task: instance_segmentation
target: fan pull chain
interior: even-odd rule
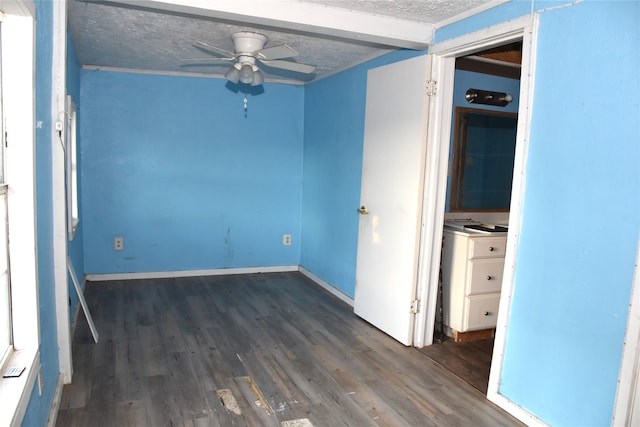
[[[248,100],[246,96],[247,95],[244,95],[244,99],[243,102],[245,113],[247,112],[248,106]]]

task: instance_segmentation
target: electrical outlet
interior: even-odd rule
[[[285,246],[290,246],[291,244],[291,235],[289,234],[283,234],[282,239],[282,244]]]
[[[116,236],[114,239],[114,250],[118,251],[122,251],[124,248],[124,242],[123,237],[119,236]]]

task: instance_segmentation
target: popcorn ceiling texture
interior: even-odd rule
[[[191,58],[200,58],[210,56],[192,45],[196,41],[201,41],[230,51],[234,51],[231,34],[238,31],[257,31],[269,37],[265,47],[287,44],[295,49],[299,54],[294,61],[316,65],[316,72],[311,76],[260,66],[267,80],[299,82],[309,81],[340,71],[390,51],[390,47],[350,40],[305,35],[269,28],[245,25],[241,23],[183,16],[74,0],[69,3],[69,22],[72,38],[81,66],[108,67],[157,72],[204,74],[219,77],[224,75],[231,63],[227,62],[207,63],[187,61]],[[309,3],[424,22],[433,24],[487,3],[487,0],[308,0]]]
[[[404,19],[410,19],[433,24],[464,12],[475,7],[488,3],[483,0],[466,0],[462,1],[458,0],[305,0],[305,2],[321,4],[328,6],[376,14],[392,16]]]

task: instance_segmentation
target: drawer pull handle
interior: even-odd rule
[[[486,279],[487,281],[492,280],[492,276],[488,275],[487,274]]]
[[[483,314],[485,316],[489,316],[491,313],[488,311],[484,311]]]
[[[489,253],[490,252],[492,252],[496,249],[495,248],[491,246],[491,247],[488,248]]]

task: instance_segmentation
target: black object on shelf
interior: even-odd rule
[[[505,227],[497,225],[489,227],[487,226],[479,225],[473,224],[475,225],[465,225],[464,228],[481,231],[490,232],[507,232],[509,227]]]

